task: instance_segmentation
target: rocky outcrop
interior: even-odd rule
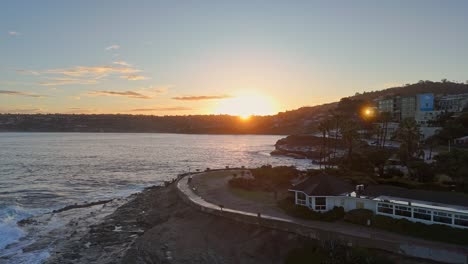
[[[278,155],[287,156],[300,159],[311,159],[315,160],[320,159],[321,153],[320,154],[321,149],[322,139],[315,136],[309,135],[292,135],[285,138],[278,140],[275,145],[275,150],[271,152],[271,155]]]

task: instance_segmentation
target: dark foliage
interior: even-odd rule
[[[365,209],[355,209],[355,210],[348,211],[344,217],[344,219],[345,221],[357,224],[363,225],[367,225],[368,220],[372,220],[374,214],[371,210]]]

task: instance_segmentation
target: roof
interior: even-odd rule
[[[315,196],[334,196],[343,194],[354,190],[354,186],[334,176],[321,173],[323,174],[308,177],[306,180],[293,186],[290,190],[298,191],[302,191],[308,195]]]
[[[457,206],[468,207],[468,195],[463,193],[447,192],[425,190],[411,189],[387,185],[368,185],[363,191],[362,195],[374,197],[384,196],[397,197],[401,200],[401,199],[405,199],[409,201],[413,200],[420,201],[424,201],[428,204],[441,205],[439,204],[448,205],[453,205]]]

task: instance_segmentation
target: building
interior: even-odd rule
[[[384,112],[392,114],[391,115],[393,120],[398,122],[401,118],[401,100],[400,96],[395,96],[395,97],[383,99],[383,100],[378,101],[378,107],[377,107],[380,113],[384,113]]]
[[[468,228],[468,201],[464,195],[453,193],[449,194],[422,190],[408,190],[400,187],[381,185],[368,186],[360,185],[354,186],[332,175],[321,174],[316,176],[312,176],[303,181],[293,186],[289,191],[294,192],[295,202],[296,205],[305,206],[314,211],[323,212],[333,209],[335,207],[343,207],[345,211],[357,209],[367,209],[372,211],[376,214],[396,218],[402,218],[414,222],[419,222],[427,224],[440,224],[458,228]]]
[[[464,111],[462,110],[468,107],[468,93],[464,93],[466,94],[460,94],[448,95],[440,97],[438,101],[438,106],[439,110],[441,110],[445,112],[451,112],[456,113]]]
[[[468,136],[464,136],[464,137],[457,138],[454,140],[454,144],[456,145],[463,146],[468,146]]]
[[[406,97],[401,97],[401,113],[400,120],[402,120],[406,118],[415,118],[416,108],[417,106],[416,101],[416,97],[414,96],[404,96]]]
[[[434,111],[434,95],[431,93],[427,93],[425,94],[418,94],[417,97],[417,111],[425,112],[430,111]]]

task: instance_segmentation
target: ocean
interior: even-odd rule
[[[17,221],[33,216],[40,216],[65,206],[114,198],[126,197],[149,186],[160,185],[163,181],[172,179],[181,173],[211,168],[238,167],[253,167],[267,164],[276,165],[293,165],[301,169],[316,167],[309,160],[298,160],[286,157],[270,156],[276,141],[283,136],[257,135],[202,135],[123,133],[0,133],[0,262],[17,263],[41,263],[47,258],[52,247],[24,250],[34,242],[40,241],[44,230],[50,230],[66,224],[64,219],[47,220],[35,232],[23,229],[17,225]],[[53,233],[60,237],[60,232]]]

